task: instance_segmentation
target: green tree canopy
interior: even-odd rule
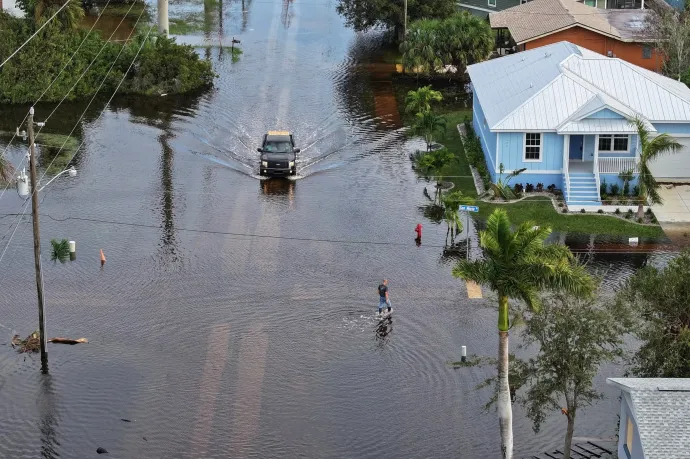
[[[526,326],[523,331],[523,346],[538,345],[539,350],[536,356],[528,360],[522,368],[527,388],[525,397],[520,400],[533,424],[533,430],[537,433],[545,419],[555,413],[562,412],[567,419],[563,459],[569,459],[577,412],[581,408],[591,405],[604,396],[593,387],[593,380],[602,364],[620,359],[623,355],[623,337],[627,331],[626,308],[615,304],[609,305],[598,304],[592,297],[582,298],[572,295],[558,294],[543,301],[543,308],[527,315]],[[565,411],[561,410],[565,401]]]
[[[632,374],[641,377],[690,378],[690,283],[690,251],[685,250],[664,268],[649,266],[643,268],[630,278],[618,295],[617,300],[621,305],[628,307],[633,306],[637,316],[642,320],[636,332],[642,344],[633,359]]]
[[[347,25],[357,31],[363,31],[380,25],[401,32],[404,23],[404,2],[400,0],[338,0],[337,12],[344,17]],[[408,24],[416,20],[427,18],[444,18],[454,13],[456,7],[454,0],[408,0]],[[401,33],[397,36],[402,39]]]
[[[416,73],[434,74],[449,65],[454,66],[457,70],[456,74],[462,75],[466,66],[476,62],[486,60],[494,47],[494,39],[492,31],[487,22],[464,11],[453,15],[441,20],[420,20],[411,24],[406,37],[400,48],[403,55],[403,65],[408,69]]]

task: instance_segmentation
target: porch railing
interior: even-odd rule
[[[600,174],[617,174],[625,171],[632,170],[634,174],[638,172],[636,158],[632,157],[598,157],[598,170]]]
[[[569,167],[569,163],[568,158],[564,159],[564,165],[563,169],[564,173],[564,179],[565,193],[564,197],[566,201],[567,202],[570,198],[570,188]]]

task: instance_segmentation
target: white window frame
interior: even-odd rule
[[[494,7],[494,9],[497,5],[497,0],[493,0],[493,3],[492,0],[486,0],[489,2],[487,3],[489,7]]]
[[[525,132],[523,136],[523,162],[543,162],[543,137],[544,139],[543,133],[537,132]],[[539,136],[539,159],[527,159],[526,155],[527,153],[527,135],[535,135]],[[534,144],[529,146],[535,146]]]
[[[611,142],[611,149],[609,150],[602,149],[600,145],[597,145],[600,153],[613,154],[629,154],[631,150],[630,149],[631,139],[629,134],[600,134],[598,138],[599,140],[603,138],[610,138]],[[627,137],[627,148],[624,150],[618,150],[614,149],[615,141],[615,137]]]

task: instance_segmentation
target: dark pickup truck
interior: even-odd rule
[[[261,153],[260,175],[265,176],[283,176],[296,174],[296,154],[300,152],[300,149],[295,147],[293,135],[287,131],[269,131],[263,138],[262,146],[256,150]]]

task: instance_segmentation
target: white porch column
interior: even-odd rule
[[[598,164],[599,154],[599,134],[595,134],[594,145],[594,164],[593,166],[594,168],[592,172],[594,173],[598,172],[599,168]]]
[[[564,154],[563,160],[564,162],[562,170],[566,171],[568,170],[569,154],[570,135],[568,134],[567,134],[563,136],[564,140],[563,150]]]

